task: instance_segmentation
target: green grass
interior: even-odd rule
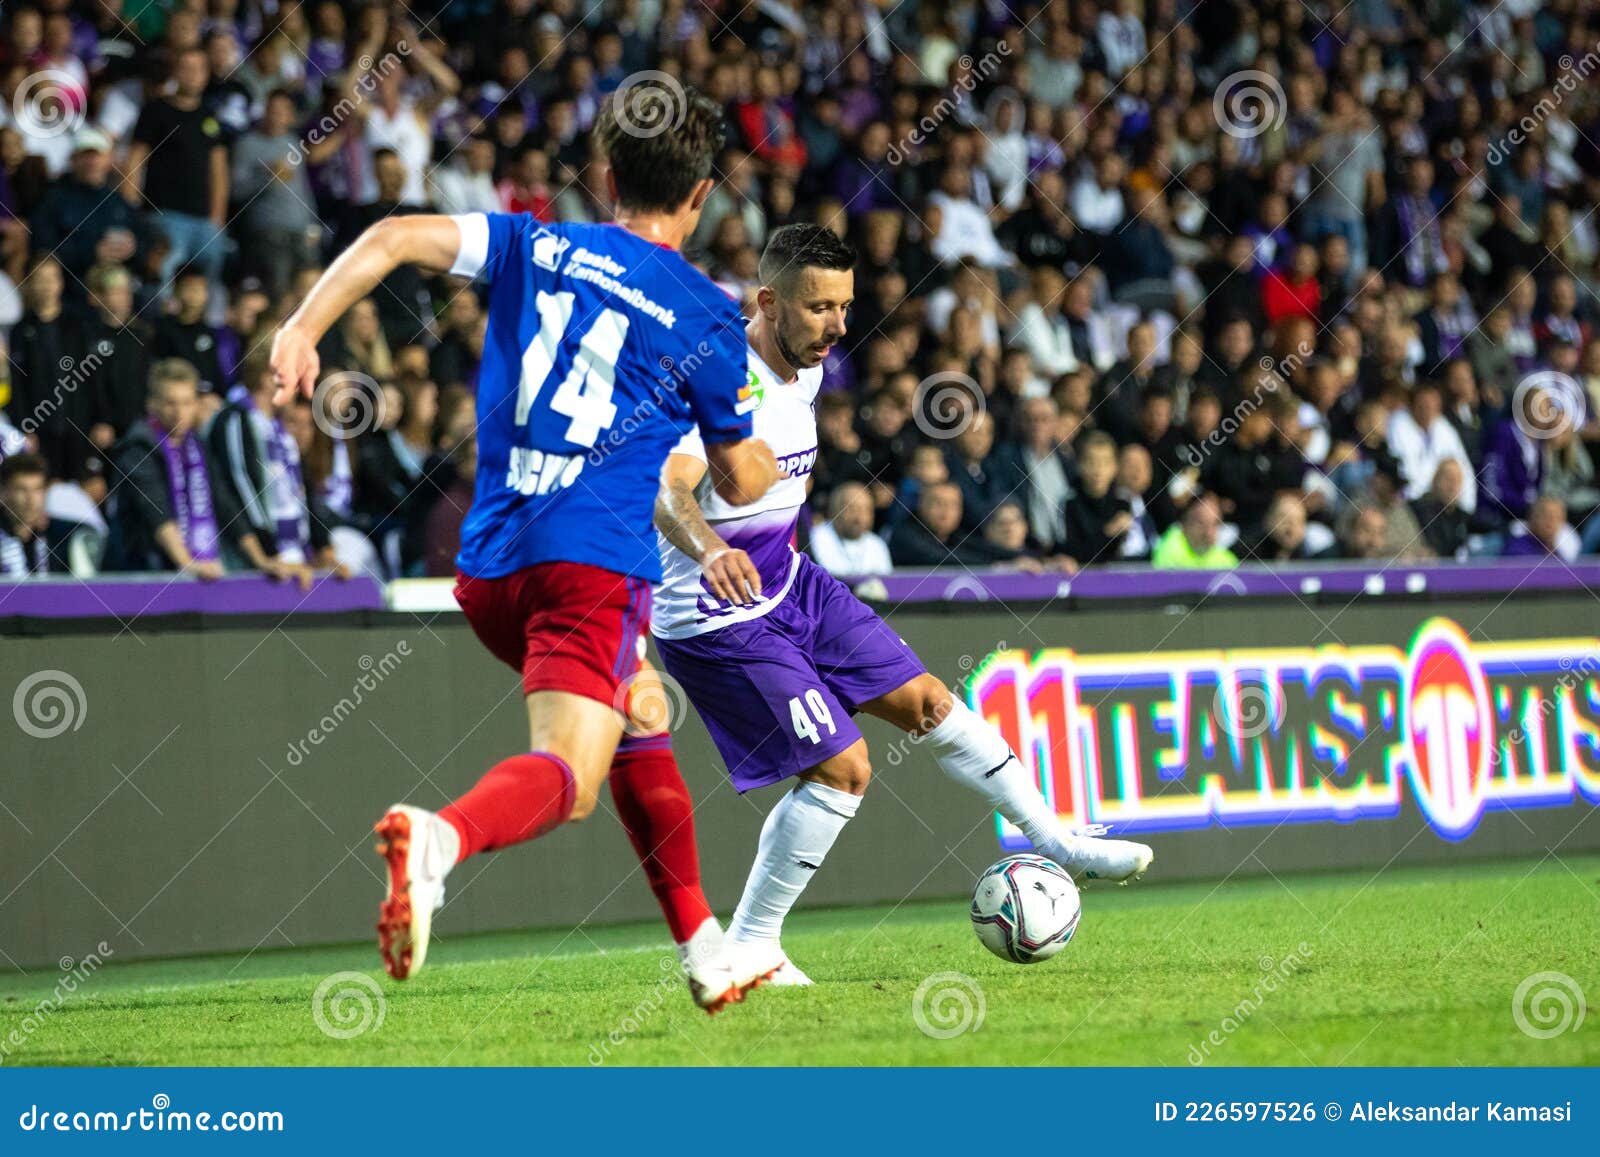
[[[3,1064],[288,1065],[393,1064],[974,1064],[1291,1065],[1471,1064],[1570,1065],[1600,1063],[1600,1009],[1578,1029],[1542,1041],[1520,1032],[1512,1016],[1513,992],[1533,972],[1564,972],[1600,1004],[1600,857],[1233,881],[1091,889],[1078,937],[1058,958],[1029,968],[1000,962],[977,945],[960,901],[799,913],[791,922],[785,946],[819,983],[810,990],[764,990],[713,1020],[692,1007],[675,973],[660,966],[671,955],[661,927],[647,925],[460,937],[438,941],[420,979],[400,986],[383,978],[370,945],[104,966],[52,1011],[36,1013],[58,982],[54,973],[0,977],[0,1047],[14,1029],[23,1035]],[[356,969],[382,981],[383,1023],[350,1040],[329,1038],[313,1022],[312,994],[325,976]],[[963,972],[982,991],[982,1025],[949,1040],[926,1036],[913,1021],[913,996],[926,977],[940,972]]]

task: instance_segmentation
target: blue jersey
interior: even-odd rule
[[[610,225],[540,223],[529,214],[457,215],[463,243],[452,273],[488,279],[488,323],[477,388],[478,460],[474,502],[463,524],[459,568],[470,577],[499,577],[545,561],[581,562],[654,582],[662,577],[652,515],[662,464],[682,434],[698,426],[706,442],[734,441],[750,436],[752,401],[739,398],[747,383],[744,322],[734,301],[676,252]]]

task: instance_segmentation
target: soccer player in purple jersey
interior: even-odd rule
[[[499,762],[465,794],[438,812],[398,803],[376,824],[390,879],[378,926],[386,967],[399,980],[421,969],[446,875],[461,859],[528,840],[591,813],[608,776],[620,815],[681,950],[692,994],[710,1012],[739,998],[765,975],[736,973],[701,888],[690,801],[663,730],[624,725],[640,704],[630,695],[643,673],[651,585],[661,577],[651,522],[662,463],[684,431],[700,430],[716,492],[731,502],[756,502],[781,474],[769,448],[753,438],[739,398],[745,380],[743,324],[736,304],[677,252],[699,221],[724,138],[721,109],[706,97],[671,85],[638,84],[619,89],[596,123],[595,142],[605,159],[615,224],[543,224],[526,213],[391,217],[371,227],[333,263],[274,337],[271,359],[283,401],[297,390],[313,396],[319,369],[316,344],[333,323],[402,263],[486,281],[488,326],[477,390],[479,460],[472,508],[463,527],[456,598],[483,644],[522,675],[530,728],[530,750]]]
[[[1124,881],[1142,875],[1154,857],[1149,846],[1066,829],[998,730],[953,696],[888,624],[827,572],[791,545],[818,446],[813,407],[824,357],[846,332],[846,315],[853,299],[853,251],[824,226],[790,225],[775,231],[761,260],[757,315],[749,330],[749,370],[745,405],[752,412],[754,434],[769,444],[788,475],[755,502],[730,501],[708,484],[708,457],[699,432],[689,432],[668,459],[656,512],[665,579],[656,591],[652,627],[664,667],[695,703],[740,791],[797,778],[766,819],[752,869],[727,937],[748,967],[777,968],[773,984],[811,984],[785,956],[779,943],[783,920],[856,810],[872,776],[867,745],[851,715],[863,711],[910,732],[949,776],[968,787],[1020,829],[1040,852],[1080,878]]]

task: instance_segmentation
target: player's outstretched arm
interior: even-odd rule
[[[742,605],[752,603],[761,595],[761,584],[759,572],[745,551],[729,546],[708,523],[694,493],[707,470],[707,464],[691,454],[671,454],[664,466],[656,503],[654,521],[657,528],[670,544],[699,563],[712,593],[724,601]]]
[[[736,506],[750,505],[760,499],[772,485],[785,475],[779,467],[770,446],[760,439],[748,438],[735,442],[711,443],[706,446],[707,461],[714,491],[725,501]]]
[[[269,360],[279,385],[274,401],[281,404],[298,392],[310,398],[321,369],[316,344],[348,309],[371,293],[384,278],[402,264],[414,264],[434,274],[448,271],[455,262],[461,246],[460,228],[451,217],[442,215],[419,215],[387,218],[369,227],[328,268],[274,336]]]

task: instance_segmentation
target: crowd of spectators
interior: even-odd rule
[[[732,295],[750,297],[763,238],[781,223],[819,220],[854,242],[860,255],[850,333],[826,362],[807,548],[839,574],[950,565],[1055,570],[1144,560],[1157,567],[1221,567],[1242,561],[1576,554],[1600,548],[1595,452],[1600,437],[1600,338],[1594,331],[1600,185],[1600,5],[1594,0],[1042,0],[437,0],[406,3],[270,0],[42,0],[4,7],[0,44],[0,319],[8,347],[0,398],[0,575],[147,569],[308,577],[314,567],[388,575],[449,574],[475,462],[474,382],[486,324],[478,293],[462,280],[397,270],[326,339],[322,373],[372,384],[332,418],[302,402],[275,408],[264,356],[272,329],[348,239],[387,214],[526,211],[544,220],[605,220],[603,173],[587,137],[602,100],[642,70],[698,87],[726,105],[730,141],[689,256]]]

